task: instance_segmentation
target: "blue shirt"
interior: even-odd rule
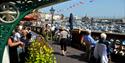
[[[85,35],[84,37],[84,41],[87,42],[91,43],[90,44],[95,46],[96,44],[95,40],[93,39],[91,35]]]

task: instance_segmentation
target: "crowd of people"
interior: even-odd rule
[[[110,51],[111,47],[110,42],[107,40],[106,39],[107,35],[104,33],[101,34],[99,38],[99,41],[98,42],[96,41],[95,40],[91,35],[91,30],[89,30],[87,29],[85,33],[81,33],[82,35],[82,40],[81,38],[82,44],[83,42],[86,47],[86,56],[89,62],[91,63],[91,62],[91,60],[96,59],[93,61],[92,62],[93,63],[93,62],[96,63],[108,63],[111,61],[108,59],[111,59],[110,56],[111,49]],[[61,26],[60,31],[57,32],[59,33],[56,33],[60,40],[58,41],[60,41],[60,45],[62,53],[62,55],[64,55],[65,57],[67,49],[67,45],[68,41],[67,42],[68,36],[68,31],[67,33],[66,28],[65,30],[63,26],[62,28]]]
[[[27,58],[28,58],[28,46],[30,45],[31,41],[32,33],[30,27],[26,27],[18,26],[15,28],[15,31],[14,29],[11,35],[8,40],[8,45],[9,49],[8,53],[9,51],[9,61],[7,62],[12,63],[25,63]],[[7,63],[5,62],[7,61],[3,62],[3,63]]]
[[[99,41],[97,42],[91,35],[91,30],[87,29],[86,29],[85,33],[80,32],[81,36],[81,43],[82,43],[86,46],[85,51],[86,49],[86,56],[90,63],[109,63],[111,59],[110,54],[112,52],[111,48],[112,50],[110,42],[107,39],[106,41],[107,36],[106,33],[101,33],[99,39],[98,37]],[[9,51],[9,55],[10,63],[24,63],[26,62],[26,58],[28,58],[28,47],[32,41],[32,32],[30,27],[25,27],[17,26],[11,35],[8,40]],[[57,40],[58,42],[59,40],[61,51],[62,51],[62,55],[64,55],[65,56],[67,51],[67,47],[68,39],[72,37],[73,36],[69,34],[71,34],[69,30],[68,30],[63,27],[58,28],[60,29],[56,29],[56,28],[53,30],[50,29],[50,31],[48,30],[47,26],[47,24],[43,30],[44,33],[45,31],[47,35],[47,31],[48,32],[53,31],[53,36],[55,36]],[[94,58],[94,61],[91,62],[91,60],[93,60]]]
[[[86,29],[85,33],[81,32],[82,38],[81,39],[81,43],[83,43],[86,48],[85,51],[86,49],[86,58],[88,59],[89,63],[108,63],[111,61],[108,59],[112,59],[110,57],[110,53],[113,52],[109,49],[111,49],[111,45],[109,41],[105,39],[107,38],[107,37],[106,33],[101,33],[99,38],[98,39],[100,40],[96,41],[91,35],[91,30],[87,29]]]

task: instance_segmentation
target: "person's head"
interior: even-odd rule
[[[101,33],[100,37],[102,38],[100,39],[106,39],[107,35],[105,33]]]
[[[22,30],[26,30],[26,27],[23,27]]]
[[[22,35],[25,36],[29,33],[25,30],[22,30]]]
[[[31,30],[31,28],[29,26],[27,29],[28,34]]]
[[[66,29],[63,27],[61,27],[61,30],[64,31]]]
[[[14,32],[15,30],[15,33],[20,31],[19,30],[18,28],[15,28]]]
[[[86,34],[89,35],[91,34],[91,30],[87,29],[86,30]]]

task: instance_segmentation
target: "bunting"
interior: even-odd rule
[[[91,0],[89,1],[90,3],[95,1],[96,0]]]
[[[78,7],[85,4],[85,2],[81,1],[79,1],[79,2],[72,5],[65,9],[61,9],[56,11],[56,13],[64,12],[72,9],[76,7]],[[95,1],[96,0],[90,0],[89,3],[91,3]]]

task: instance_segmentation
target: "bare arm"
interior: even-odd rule
[[[23,43],[21,42],[17,42],[13,43],[10,37],[8,40],[8,45],[11,47],[18,46],[16,45],[21,45]]]

